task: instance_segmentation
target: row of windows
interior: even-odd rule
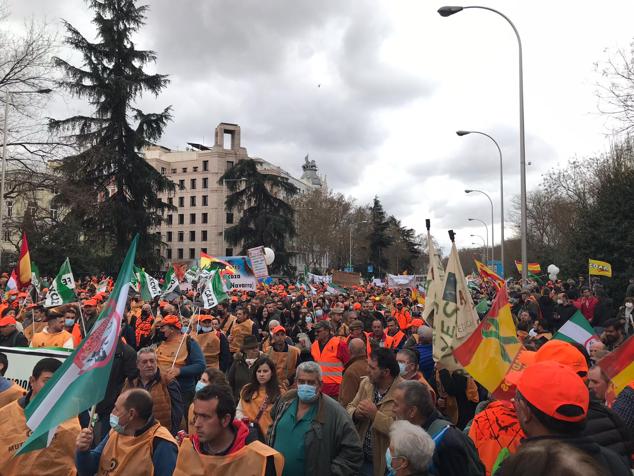
[[[227,212],[225,219],[226,224],[233,224],[234,216],[232,212]],[[197,213],[189,213],[189,224],[197,224]],[[177,214],[177,225],[185,225],[185,214]],[[205,213],[201,213],[201,224],[208,224],[208,213],[204,212]],[[173,225],[174,221],[174,215],[168,214],[166,222],[168,226]]]
[[[172,249],[169,247],[166,251],[166,257],[168,260],[175,259],[184,259],[184,248],[177,248],[176,250],[175,257]],[[196,259],[197,257],[196,248],[188,248],[188,259]],[[233,248],[226,248],[225,252],[225,256],[233,256]],[[207,248],[200,248],[200,252],[207,253]]]
[[[202,195],[201,198],[201,206],[208,206],[209,201],[208,199],[208,195]],[[197,206],[197,196],[190,196],[189,204],[193,207]],[[185,207],[185,197],[178,197],[178,207]],[[174,205],[174,201],[173,197],[168,197],[168,205]]]
[[[208,241],[208,230],[201,230],[200,237],[201,241]],[[185,231],[178,231],[176,234],[178,242],[184,242]],[[193,242],[196,241],[196,230],[189,230],[189,241]],[[174,234],[170,230],[166,234],[166,242],[171,243],[173,240]]]
[[[205,172],[209,171],[209,160],[202,160],[202,171]],[[234,164],[234,161],[226,161],[226,166],[225,170],[228,170],[232,168]],[[195,189],[196,187],[196,179],[191,179],[190,184],[190,188]],[[208,188],[208,178],[204,177],[203,179],[203,188]],[[185,180],[179,180],[179,188],[184,189]],[[181,167],[181,173],[188,173],[188,167]],[[161,174],[166,175],[167,171],[166,167],[161,167]],[[171,174],[176,174],[178,170],[177,168],[171,168],[170,170]],[[192,167],[192,172],[198,172],[199,168],[198,166]]]

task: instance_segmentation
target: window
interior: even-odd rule
[[[173,232],[168,230],[166,240],[168,242],[172,242],[173,238]]]
[[[208,178],[206,177],[205,176],[202,180],[202,187],[203,189],[207,189],[208,187]]]
[[[195,259],[196,257],[195,248],[189,248],[189,259]]]
[[[201,253],[205,253],[206,255],[207,251],[207,248],[201,248]]]
[[[190,216],[190,224],[196,224],[196,215],[195,213],[191,213]]]
[[[171,214],[169,215],[167,215],[167,223],[168,225],[172,225],[173,223],[173,215]]]
[[[173,197],[168,197],[168,204],[172,206],[173,206]]]
[[[207,206],[208,204],[208,197],[207,195],[203,195],[202,198],[202,206]]]
[[[179,188],[180,190],[184,190],[185,188],[185,181],[184,179],[180,179],[179,182]]]
[[[178,217],[178,223],[179,225],[183,225],[184,223],[184,214],[179,214]]]
[[[232,168],[234,164],[234,162],[232,161],[226,161],[226,170],[228,170]]]
[[[183,169],[182,167],[182,173],[187,173],[187,169],[188,170],[185,166]]]
[[[179,231],[178,234],[178,242],[183,242],[184,240],[184,233],[183,231]]]
[[[226,248],[225,256],[233,256],[233,248]]]
[[[209,161],[207,160],[203,160],[202,164],[203,170],[204,171],[208,171],[208,169]]]
[[[226,224],[233,224],[234,217],[232,212],[227,212],[226,215]]]
[[[167,259],[172,259],[172,250],[173,249],[169,248],[167,250]]]
[[[193,172],[197,172],[198,171],[198,167],[196,166],[194,167],[193,168]]]
[[[7,200],[6,203],[6,209],[7,207],[6,213],[7,217],[12,217],[13,213],[13,201],[9,200]]]
[[[162,175],[166,175],[166,169],[165,167],[161,167],[161,173]]]
[[[179,197],[178,200],[178,206],[180,207],[184,207],[184,197]]]
[[[191,179],[190,182],[190,187],[192,190],[196,189],[196,179]]]
[[[192,229],[189,233],[189,241],[191,242],[195,242],[196,240],[196,232],[193,230]]]
[[[208,223],[208,213],[202,213],[201,222],[201,223],[206,224]]]
[[[202,230],[201,233],[201,241],[207,241],[208,237],[207,236],[207,230]]]
[[[172,175],[173,174],[177,173],[177,169],[176,168],[172,168],[171,171]]]
[[[196,205],[196,196],[190,196],[190,206],[195,207]]]
[[[177,251],[177,258],[179,259],[183,259],[183,248],[178,248]]]

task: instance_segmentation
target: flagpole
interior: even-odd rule
[[[81,309],[81,303],[77,301],[80,316],[80,320],[81,322],[84,335],[84,339],[87,335],[85,321],[84,316],[83,318],[83,313]]]
[[[188,333],[184,333],[182,337],[176,352],[175,354],[174,361],[173,361],[171,366],[170,369],[173,369],[177,360],[179,353],[183,343],[188,335]],[[191,327],[190,325],[188,331],[191,331]]]

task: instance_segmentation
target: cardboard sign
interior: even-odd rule
[[[332,277],[332,282],[337,285],[342,287],[349,288],[353,286],[358,286],[360,283],[360,273],[352,273],[340,271],[334,271]]]
[[[62,362],[72,353],[59,350],[45,349],[35,349],[24,347],[0,347],[0,352],[5,354],[8,359],[8,368],[4,377],[15,382],[24,388],[28,390],[29,381],[33,368],[41,359],[49,357],[56,358]]]
[[[269,275],[268,269],[265,258],[264,247],[261,246],[253,248],[247,250],[247,253],[251,262],[252,270],[255,277],[259,279],[268,277]]]

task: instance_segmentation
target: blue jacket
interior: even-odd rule
[[[186,342],[188,353],[184,366],[180,368],[180,374],[176,379],[180,386],[182,393],[190,392],[195,390],[195,385],[206,367],[205,359],[199,344],[188,336]]]

